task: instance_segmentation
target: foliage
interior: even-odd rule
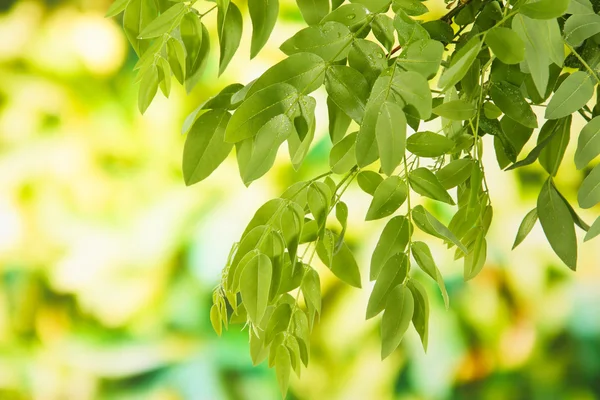
[[[482,161],[484,135],[492,136],[499,167],[510,171],[539,161],[549,176],[540,189],[536,207],[526,215],[514,244],[519,246],[538,219],[553,250],[570,269],[577,269],[576,226],[588,232],[585,241],[600,233],[600,218],[589,228],[553,181],[562,163],[570,138],[573,113],[588,121],[578,138],[575,166],[585,170],[600,153],[600,102],[591,103],[600,80],[600,2],[596,0],[466,0],[447,5],[450,11],[439,19],[423,23],[418,18],[429,11],[421,0],[315,1],[296,1],[307,25],[279,47],[288,56],[251,83],[230,85],[194,111],[186,120],[183,131],[189,133],[184,149],[183,172],[186,184],[195,184],[210,175],[235,147],[242,182],[248,185],[270,171],[280,146],[287,141],[291,164],[299,169],[314,139],[316,99],[310,94],[325,86],[331,140],[330,171],[305,182],[294,183],[281,196],[264,204],[256,213],[237,244],[233,246],[219,286],[214,292],[210,320],[218,334],[231,323],[247,324],[253,363],[267,362],[275,368],[282,393],[286,393],[291,370],[298,374],[309,363],[310,333],[321,311],[320,278],[311,264],[315,254],[339,279],[356,288],[363,286],[358,265],[344,239],[349,211],[341,196],[355,178],[372,200],[365,220],[388,218],[406,204],[406,211],[389,219],[371,259],[370,281],[375,281],[367,309],[367,319],[382,313],[382,359],[394,352],[411,322],[427,348],[429,308],[426,290],[410,273],[414,263],[438,283],[447,303],[444,282],[426,243],[412,240],[414,227],[445,242],[464,263],[464,280],[475,278],[486,262],[487,234],[494,214]],[[117,0],[106,15],[113,16],[123,11],[124,30],[140,58],[136,66],[140,79],[139,109],[144,112],[159,89],[168,97],[172,74],[190,92],[199,81],[210,50],[209,32],[202,20],[216,9],[219,46],[219,73],[223,73],[239,46],[242,33],[242,13],[232,1],[222,0],[202,14],[191,3],[144,0]],[[267,41],[277,19],[278,1],[247,2],[252,23],[251,57],[256,56]],[[600,202],[600,166],[591,167],[578,192],[579,207],[589,209]],[[447,227],[422,205],[416,205],[416,195],[458,208]],[[538,126],[537,144],[527,156],[518,158]],[[544,122],[534,112],[545,108]],[[407,126],[418,132],[409,137]],[[435,132],[426,129],[433,125],[440,128]]]

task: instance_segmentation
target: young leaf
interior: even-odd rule
[[[575,155],[575,161],[576,167],[580,170],[584,168],[595,158],[600,154],[600,116],[597,116],[587,123],[580,133],[577,148]]]
[[[517,122],[529,128],[537,128],[537,118],[531,107],[524,98],[519,88],[507,82],[498,82],[492,84],[490,93],[495,105],[499,107],[502,112]]]
[[[482,46],[481,40],[479,36],[475,36],[462,47],[453,56],[449,67],[445,69],[440,78],[438,85],[444,92],[456,84],[464,77],[476,58],[480,51]]]
[[[452,205],[456,204],[452,198],[441,184],[435,174],[428,169],[423,167],[411,170],[408,176],[409,182],[411,187],[415,192],[427,197]]]
[[[373,196],[373,199],[369,207],[366,217],[367,221],[378,219],[388,216],[395,212],[405,201],[408,193],[408,190],[405,182],[399,176],[390,176],[378,185]]]
[[[301,52],[310,52],[318,55],[326,61],[338,61],[345,58],[349,51],[349,45],[353,37],[349,29],[344,25],[337,22],[331,21],[320,25],[310,26],[300,31],[282,44],[280,48],[285,54],[289,55]]]
[[[267,42],[272,32],[276,22],[279,10],[279,0],[248,0],[248,7],[250,16],[252,23],[252,33],[250,57],[252,59],[257,55]]]
[[[512,249],[515,249],[527,236],[530,233],[538,219],[537,209],[535,208],[527,213],[520,225]]]
[[[201,115],[196,121],[190,130],[187,137],[184,148],[182,169],[185,182],[188,186],[198,182],[209,176],[224,160],[232,149],[233,145],[224,141],[225,130],[230,118],[230,114],[225,110],[220,109],[216,110],[211,110]]]
[[[317,25],[329,12],[329,0],[296,0],[299,9],[304,19],[308,25]]]
[[[408,137],[406,143],[406,149],[410,152],[419,157],[438,157],[451,151],[454,146],[454,142],[446,137],[429,131],[418,132]]]
[[[332,171],[337,174],[343,174],[347,172],[356,164],[355,147],[357,132],[354,132],[344,138],[332,147],[329,157],[329,164]]]
[[[568,267],[575,271],[577,260],[577,240],[575,234],[575,230],[570,212],[552,182],[550,177],[544,184],[539,195],[537,202],[537,210],[540,222],[544,232],[551,246],[555,252]]]
[[[357,182],[360,188],[365,192],[371,195],[374,195],[377,188],[383,181],[385,179],[380,175],[373,171],[361,171],[357,176]]]
[[[211,324],[215,332],[219,336],[221,336],[222,330],[222,320],[220,311],[217,305],[213,304],[210,310],[210,318]]]
[[[284,345],[280,345],[276,347],[275,366],[277,379],[282,397],[285,398],[289,387],[289,380],[291,372],[291,359],[289,351]]]
[[[240,285],[240,291],[245,308],[251,321],[258,324],[266,311],[272,274],[272,266],[271,261],[265,254],[260,254],[256,257],[253,257],[245,266],[241,274]]]
[[[146,110],[152,101],[158,89],[158,71],[156,66],[152,65],[144,71],[142,77],[140,84],[140,89],[138,95],[138,106],[141,113],[143,114]]]
[[[130,0],[127,5],[123,17],[123,28],[126,36],[133,48],[139,56],[143,55],[149,47],[149,41],[138,39],[140,32],[152,21],[156,19],[158,15],[158,11],[156,7],[156,3],[152,1],[136,0]]]
[[[281,114],[268,121],[260,128],[255,137],[249,138],[237,143],[236,148],[237,158],[240,174],[245,185],[249,185],[253,181],[264,175],[273,165],[276,157],[277,151],[280,146],[292,133],[294,128],[289,118],[285,115]],[[232,126],[233,116],[228,126]],[[227,132],[226,130],[225,139],[226,139]]]
[[[298,97],[298,92],[293,86],[283,83],[278,83],[270,86],[253,94],[249,97],[237,108],[228,125],[225,136],[225,140],[232,143],[238,142],[248,138],[254,137],[264,125],[275,117],[286,113],[295,103]]]
[[[587,233],[584,238],[584,242],[586,242],[594,238],[599,235],[600,235],[600,217],[598,217],[592,225]]]
[[[167,50],[168,60],[171,70],[176,78],[180,84],[183,84],[185,79],[185,50],[183,45],[181,41],[172,37],[167,40]]]
[[[399,345],[412,319],[414,310],[414,300],[411,292],[405,285],[398,285],[389,294],[382,320],[381,326],[382,346],[382,350],[381,355],[382,359],[387,358]]]
[[[366,315],[366,319],[370,319],[384,310],[390,292],[398,285],[403,283],[407,276],[408,272],[408,259],[404,253],[400,253],[394,255],[387,260],[378,277],[368,301]]]
[[[425,351],[427,351],[428,343],[429,313],[429,300],[425,289],[417,280],[412,279],[407,282],[407,286],[411,292],[414,300],[414,310],[412,318],[413,325],[418,333]]]
[[[419,267],[436,282],[441,292],[444,302],[446,310],[449,308],[449,299],[444,280],[437,266],[436,265],[430,250],[427,244],[423,242],[418,241],[412,243],[411,248],[413,256]]]
[[[460,121],[467,120],[473,118],[476,114],[476,109],[471,102],[468,102],[464,100],[455,100],[453,101],[445,102],[433,109],[433,113],[442,117],[452,120]]]
[[[584,179],[578,192],[578,202],[581,208],[587,209],[593,207],[600,202],[600,164],[595,167],[592,170],[586,178]]]
[[[179,23],[185,12],[187,12],[187,7],[182,3],[175,3],[175,4],[162,13],[142,29],[138,36],[138,39],[148,39],[157,37],[165,33],[171,32]]]
[[[306,273],[302,281],[301,286],[302,293],[304,297],[306,302],[311,304],[311,305],[316,311],[319,315],[321,312],[321,299],[320,278],[318,274],[314,269],[310,268]]]
[[[128,4],[130,0],[115,0],[111,5],[107,11],[105,15],[105,18],[110,18],[115,16],[119,14],[123,11],[124,11]]]
[[[219,69],[219,75],[221,75],[225,70],[238,48],[241,40],[243,29],[243,19],[239,8],[232,2],[228,2],[227,8],[221,7],[218,8],[217,23],[220,48]]]
[[[364,114],[366,102],[369,95],[369,86],[362,74],[350,67],[338,65],[334,65],[327,69],[325,76],[325,86],[330,99],[343,111],[356,122],[361,123]]]
[[[377,279],[387,260],[396,254],[402,253],[405,249],[409,241],[410,236],[412,233],[412,228],[407,218],[403,216],[397,216],[390,219],[383,230],[371,258],[370,271],[370,281]]]
[[[557,119],[565,117],[585,106],[592,97],[594,93],[595,83],[587,72],[577,71],[567,77],[556,91],[546,109],[545,119]]]
[[[406,118],[404,113],[398,105],[389,101],[385,101],[381,107],[376,126],[376,135],[382,171],[387,175],[391,175],[402,160],[404,156],[406,144]]]
[[[517,64],[523,61],[525,56],[525,45],[517,33],[511,29],[503,27],[497,27],[487,32],[485,40],[488,45],[496,56],[505,64]]]

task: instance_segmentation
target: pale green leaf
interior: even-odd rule
[[[441,185],[446,189],[450,189],[457,186],[462,183],[463,183],[470,177],[474,161],[471,159],[465,158],[463,159],[453,160],[435,173]]]
[[[138,36],[138,39],[148,39],[160,36],[162,34],[171,32],[179,23],[184,14],[189,9],[182,3],[175,3],[175,4],[162,13],[155,19],[142,29]]]
[[[409,241],[410,236],[412,232],[412,228],[407,218],[403,216],[397,216],[392,218],[388,221],[381,234],[371,258],[370,269],[370,280],[377,279],[382,269],[389,258],[396,254],[402,253],[405,249]]]
[[[472,118],[476,115],[476,109],[472,103],[464,100],[455,100],[453,101],[445,102],[433,109],[433,113],[442,117],[446,118],[450,120],[454,120],[459,121],[468,120]]]
[[[389,294],[382,320],[381,326],[382,346],[382,350],[381,355],[382,359],[387,358],[399,345],[412,319],[414,310],[414,300],[411,292],[405,285],[398,285]]]
[[[431,235],[451,242],[455,245],[462,251],[467,254],[467,249],[450,230],[426,210],[422,205],[419,205],[414,207],[411,213],[414,223],[423,231]]]
[[[253,258],[245,265],[241,274],[240,285],[240,291],[245,308],[251,321],[258,324],[263,316],[266,310],[271,282],[272,270],[271,260],[265,254],[261,254]]]
[[[408,151],[420,157],[437,157],[445,154],[451,151],[454,146],[454,142],[442,135],[437,134],[433,132],[426,131],[424,132],[418,132],[408,137],[406,143],[406,147]]]
[[[537,209],[535,208],[527,213],[520,225],[512,249],[514,249],[526,238],[533,228],[538,219]]]
[[[388,216],[395,212],[405,201],[408,193],[408,189],[405,182],[399,176],[390,176],[378,185],[376,189],[371,203],[366,216],[367,221],[378,219]]]
[[[566,41],[573,47],[579,47],[583,42],[585,40],[599,33],[600,33],[600,15],[596,14],[586,14],[582,15],[572,15],[566,22],[564,26],[564,36]]]
[[[405,70],[418,72],[427,79],[432,79],[437,73],[441,63],[444,50],[443,44],[439,41],[427,39],[423,39],[411,43],[404,49],[398,58],[397,63]]]
[[[577,169],[583,169],[595,158],[600,154],[600,116],[597,116],[587,123],[582,130],[579,136],[577,148],[575,155],[575,162]]]
[[[553,19],[561,16],[566,13],[568,7],[571,0],[530,0],[519,8],[520,13],[534,19]]]
[[[555,93],[547,106],[545,114],[545,119],[557,119],[565,117],[585,106],[592,97],[594,93],[595,82],[588,73],[581,71],[576,71],[565,79]]]
[[[587,209],[593,207],[600,202],[600,164],[595,166],[592,170],[583,181],[580,188],[578,192],[578,202],[581,208]]]
[[[413,256],[419,267],[429,276],[434,280],[435,280],[441,292],[444,302],[446,310],[449,308],[449,298],[443,278],[437,266],[436,265],[428,245],[423,242],[417,241],[412,243],[411,248]]]
[[[338,65],[334,65],[327,69],[325,76],[325,86],[330,99],[343,111],[356,122],[361,123],[365,110],[366,103],[369,96],[369,86],[362,74],[350,67]]]
[[[330,152],[329,159],[329,164],[332,171],[337,174],[343,174],[347,172],[356,164],[355,147],[357,132],[355,132],[343,138],[343,139],[333,146]]]
[[[423,167],[420,167],[410,171],[408,177],[411,188],[417,193],[430,198],[436,200],[452,205],[456,204],[452,198],[441,184],[435,174],[428,169]]]
[[[465,75],[475,60],[482,46],[482,42],[479,36],[476,36],[471,39],[453,55],[451,62],[449,67],[445,69],[440,78],[438,85],[443,91],[445,91],[457,84]]]
[[[393,102],[385,101],[381,107],[376,126],[376,135],[382,171],[387,175],[391,175],[402,160],[404,156],[406,143],[406,118],[404,113],[400,107]]]
[[[219,7],[217,17],[217,25],[220,48],[219,67],[219,75],[223,73],[238,49],[241,40],[243,29],[243,17],[238,7],[231,1],[226,9]]]
[[[390,292],[398,285],[403,283],[407,276],[409,260],[404,253],[398,253],[389,258],[386,262],[378,276],[368,301],[366,315],[366,319],[370,319],[384,310]]]
[[[523,61],[525,56],[525,44],[521,39],[518,34],[511,29],[503,27],[497,27],[487,32],[485,39],[486,44],[490,47],[493,53],[505,64],[517,64]]]
[[[587,233],[584,238],[584,242],[586,242],[600,235],[600,217],[598,217],[594,222]]]
[[[411,291],[414,302],[414,310],[412,318],[413,325],[418,333],[426,353],[428,345],[429,321],[429,300],[425,289],[417,280],[412,279],[407,282],[407,286]]]
[[[360,188],[365,192],[369,194],[374,195],[377,188],[383,181],[385,179],[380,175],[373,171],[361,171],[357,176],[357,182]]]

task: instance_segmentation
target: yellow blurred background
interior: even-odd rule
[[[212,294],[232,242],[236,241],[256,209],[293,182],[328,170],[327,110],[317,108],[318,136],[302,170],[294,173],[283,153],[272,171],[246,189],[241,182],[232,156],[208,180],[185,188],[180,168],[183,142],[179,127],[190,110],[231,82],[248,83],[284,55],[277,48],[303,24],[292,0],[283,0],[277,27],[265,50],[254,61],[248,61],[250,24],[244,1],[245,31],[240,50],[221,79],[217,79],[216,41],[202,82],[188,97],[178,85],[167,101],[160,93],[143,117],[137,110],[137,87],[132,70],[137,59],[122,31],[119,18],[104,19],[110,0],[4,0],[0,5],[0,400],[77,400],[98,399],[203,400],[280,398],[273,371],[264,366],[251,367],[246,334],[235,326],[219,339],[210,327],[208,315]],[[410,332],[397,352],[383,363],[379,358],[379,321],[363,321],[371,284],[361,290],[347,287],[321,267],[324,298],[323,317],[313,333],[312,361],[300,380],[293,377],[290,399],[319,400],[464,399],[600,399],[600,246],[594,240],[580,246],[578,272],[572,273],[553,255],[539,225],[518,249],[510,251],[520,220],[533,206],[545,173],[537,165],[511,173],[500,172],[488,142],[485,162],[495,214],[490,234],[487,265],[480,276],[464,284],[461,267],[435,238],[423,237],[430,244],[450,290],[450,310],[446,311],[436,286],[425,278],[432,303],[429,350],[425,355],[416,333]],[[363,222],[370,198],[354,186],[344,195],[350,209],[348,238],[364,272],[383,224]],[[573,139],[557,182],[572,203],[582,178],[572,165]],[[453,209],[430,204],[447,223]],[[426,2],[434,12],[443,13],[443,0]],[[590,224],[598,213],[597,208],[581,215]],[[323,105],[324,93],[315,95]]]

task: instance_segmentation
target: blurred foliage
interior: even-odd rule
[[[217,60],[212,60],[200,86],[188,97],[178,88],[169,101],[159,97],[144,118],[138,114],[132,68],[136,61],[116,20],[104,20],[107,0],[64,1],[1,2],[0,30],[0,154],[0,399],[39,399],[169,399],[275,399],[279,397],[273,371],[250,365],[245,334],[230,330],[219,340],[211,330],[208,315],[211,294],[229,249],[259,205],[280,192],[288,183],[327,169],[326,113],[318,109],[320,137],[300,172],[294,173],[284,162],[247,190],[241,183],[233,159],[200,185],[186,189],[180,171],[182,138],[178,130],[185,115],[199,103],[232,80],[248,82],[281,56],[276,47],[298,27],[300,17],[291,1],[285,3],[279,15],[285,17],[264,52],[250,63],[246,54],[237,55],[223,80],[216,85]],[[599,247],[590,242],[581,248],[579,272],[566,272],[549,248],[539,227],[514,253],[509,251],[519,223],[541,184],[541,171],[532,166],[515,177],[499,171],[491,154],[487,169],[497,217],[491,229],[488,264],[481,275],[465,285],[460,268],[441,247],[433,247],[450,290],[451,308],[445,312],[440,295],[433,299],[429,353],[424,355],[416,334],[407,336],[401,350],[384,362],[380,362],[377,322],[363,322],[369,289],[357,290],[341,284],[322,267],[324,301],[323,316],[314,333],[311,365],[300,380],[293,378],[290,399],[600,399],[600,290]],[[362,223],[361,218],[368,206],[368,197],[352,187],[347,194],[353,229],[347,234],[362,266],[366,265],[382,225]],[[576,172],[566,170],[558,178],[565,187],[577,188]]]

